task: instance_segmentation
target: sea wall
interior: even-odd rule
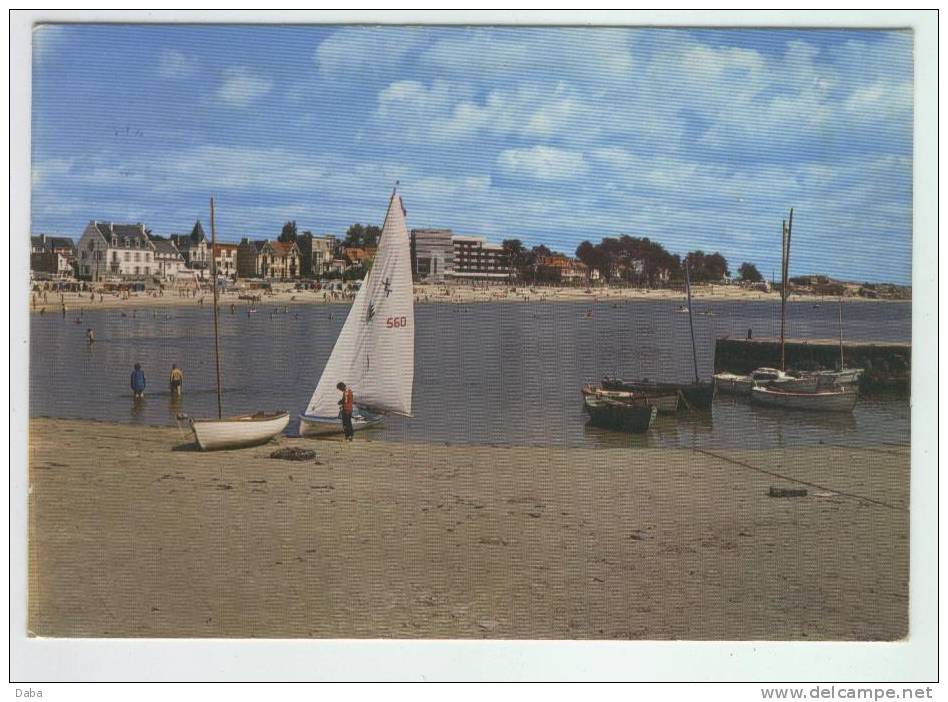
[[[907,391],[910,387],[911,359],[911,344],[903,342],[844,342],[843,351],[846,367],[866,369],[861,381],[861,389],[867,391],[889,388]],[[781,353],[780,340],[771,338],[751,339],[719,338],[715,346],[715,372],[747,373],[759,367],[780,367]],[[839,365],[840,353],[839,342],[831,340],[786,340],[786,368],[796,370],[836,369]]]

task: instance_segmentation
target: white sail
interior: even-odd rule
[[[340,393],[335,386],[341,381],[353,389],[355,404],[375,411],[411,415],[414,361],[413,285],[411,271],[409,236],[405,219],[405,212],[399,195],[393,193],[384,222],[377,254],[371,269],[358,292],[306,411],[308,416],[333,417],[338,416]]]

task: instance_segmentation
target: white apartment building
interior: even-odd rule
[[[113,278],[142,278],[158,274],[158,265],[155,259],[155,248],[145,231],[143,224],[114,224],[110,222],[99,222],[94,220],[89,222],[80,239],[77,248],[77,275],[81,278],[97,281]]]

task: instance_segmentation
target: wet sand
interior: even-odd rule
[[[749,450],[510,448],[373,441],[368,431],[349,446],[337,440],[314,441],[281,437],[277,443],[241,451],[201,453],[192,449],[190,432],[85,421],[33,418],[30,425],[29,626],[33,635],[68,637],[239,637],[583,639],[892,640],[907,635],[909,449],[892,445]],[[314,448],[319,461],[292,462],[268,458],[277,445]],[[807,497],[769,498],[769,487],[807,488]]]

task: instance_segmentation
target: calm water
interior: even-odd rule
[[[658,419],[649,434],[635,437],[588,427],[579,388],[608,374],[682,382],[693,376],[688,315],[678,312],[679,302],[630,301],[626,302],[426,304],[416,306],[415,418],[390,417],[371,436],[391,440],[566,446],[766,446],[909,441],[909,400],[890,396],[861,398],[853,415],[809,415],[751,406],[741,398],[719,397],[711,413],[686,413]],[[81,323],[75,323],[76,314],[31,316],[31,415],[73,417],[146,424],[171,424],[181,411],[202,418],[216,415],[212,314],[209,307],[135,312],[118,310],[85,311]],[[225,415],[280,407],[296,413],[305,408],[348,310],[348,305],[290,307],[288,314],[266,305],[250,316],[243,307],[232,315],[224,305],[220,319]],[[696,313],[713,307],[715,315],[695,314],[699,371],[704,378],[712,373],[714,338],[726,335],[743,337],[750,326],[757,337],[779,334],[779,306],[771,302],[696,303]],[[909,341],[911,336],[911,303],[861,303],[845,305],[844,332],[847,339]],[[791,303],[789,332],[792,337],[836,338],[836,304]],[[135,362],[141,363],[149,381],[144,402],[133,404],[128,379]],[[172,402],[166,379],[173,362],[185,371],[184,397]],[[84,330],[94,328],[98,343],[87,345]]]

